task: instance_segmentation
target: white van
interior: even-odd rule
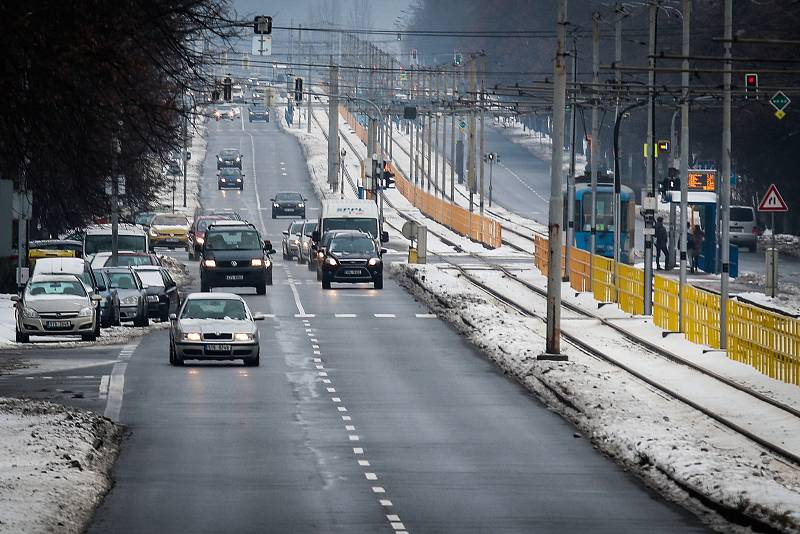
[[[757,248],[758,233],[759,231],[756,213],[753,207],[749,206],[730,206],[730,213],[729,230],[730,242],[740,247],[748,247],[750,252],[755,252]]]
[[[83,242],[83,254],[86,258],[93,256],[99,252],[111,252],[112,246],[112,224],[102,224],[88,227],[85,232]],[[139,225],[125,224],[118,224],[118,249],[128,251],[149,253],[149,241],[147,233]]]
[[[370,200],[356,200],[332,199],[322,201],[322,207],[317,227],[313,234],[312,238],[315,243],[319,241],[322,235],[331,230],[359,230],[370,235],[375,239],[383,243],[388,242],[388,233],[381,231],[382,223],[376,203]]]

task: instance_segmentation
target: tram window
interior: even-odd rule
[[[597,196],[596,226],[598,232],[613,231],[614,226],[613,223],[614,219],[613,214],[613,193],[607,193],[599,192]],[[584,196],[583,211],[583,231],[591,231],[591,215],[592,209],[591,198],[590,194]],[[623,222],[623,228],[625,227]]]

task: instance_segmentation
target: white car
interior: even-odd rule
[[[95,341],[100,332],[100,323],[97,305],[103,298],[99,295],[90,296],[84,284],[76,275],[65,274],[55,275],[36,275],[29,281],[22,296],[13,295],[11,299],[15,302],[16,328],[16,342],[21,343],[29,343],[31,335],[38,336],[50,336],[79,335],[83,341]]]

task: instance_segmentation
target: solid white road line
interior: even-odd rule
[[[106,399],[107,397],[110,379],[110,375],[103,375],[99,387],[99,399]]]
[[[118,423],[122,405],[124,386],[124,375],[128,364],[125,362],[118,362],[113,367],[109,383],[108,394],[104,416]]]

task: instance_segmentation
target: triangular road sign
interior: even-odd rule
[[[758,211],[763,212],[789,212],[788,206],[780,194],[777,188],[773,183],[768,188],[767,192],[759,204]]]

